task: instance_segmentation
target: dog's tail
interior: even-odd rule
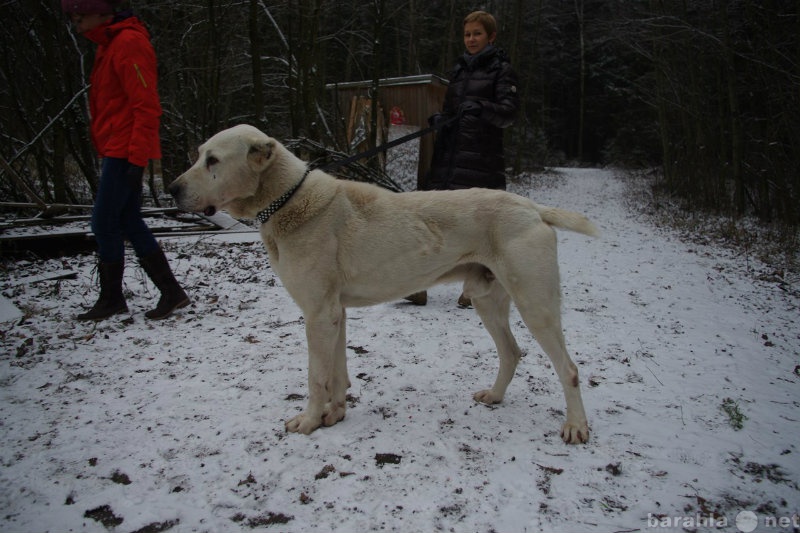
[[[537,204],[533,204],[544,222],[552,226],[595,237],[599,236],[599,230],[588,218],[581,214],[565,210]]]

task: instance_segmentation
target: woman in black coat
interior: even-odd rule
[[[475,187],[502,189],[506,187],[502,129],[511,125],[516,117],[519,104],[517,92],[517,77],[505,52],[494,45],[497,33],[495,18],[482,10],[468,14],[463,23],[466,52],[459,58],[450,78],[442,113],[431,117],[432,122],[443,121],[454,116],[459,118],[445,126],[438,132],[431,169],[424,187],[429,190],[461,189]]]
[[[443,190],[464,189],[476,187],[498,189],[505,189],[506,185],[502,129],[512,125],[518,111],[517,77],[505,52],[494,46],[497,25],[493,16],[483,11],[475,11],[464,18],[464,42],[466,50],[451,73],[442,113],[429,118],[432,125],[445,121],[449,122],[438,131],[431,168],[423,185],[425,190]],[[417,305],[426,305],[428,291],[421,291],[405,298]],[[460,307],[468,307],[472,302],[462,294],[457,301]]]

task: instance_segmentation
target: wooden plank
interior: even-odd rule
[[[90,220],[90,216],[86,215],[75,215],[77,216],[62,217],[58,217],[47,219],[38,218],[18,219],[8,222],[4,222],[0,223],[0,230],[12,229],[16,227],[22,227],[37,226],[49,224],[64,224],[74,222],[86,221]]]
[[[27,284],[32,284],[44,281],[67,279],[77,279],[77,273],[70,270],[61,270],[46,273],[40,275],[24,277],[9,281],[10,285],[15,286]]]
[[[0,207],[4,208],[15,209],[29,209],[40,208],[40,205],[38,204],[26,202],[0,202]],[[93,205],[67,204],[55,204],[53,205],[65,206],[71,209],[92,209]]]
[[[6,222],[0,222],[0,230],[11,229],[18,227],[23,227],[52,224],[62,224],[74,222],[91,221],[91,215],[74,215],[72,216],[60,216],[49,218],[41,218],[38,216],[33,218],[17,219]],[[181,212],[176,208],[152,208],[152,209],[142,209],[142,216],[146,218],[150,218],[162,215],[177,215]]]

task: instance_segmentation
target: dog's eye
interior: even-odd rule
[[[219,161],[216,157],[212,156],[208,156],[206,160],[206,167],[210,169],[213,165],[216,165]]]

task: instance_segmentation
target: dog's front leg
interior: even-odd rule
[[[341,318],[339,322],[339,330],[335,349],[329,394],[329,403],[325,406],[323,414],[323,424],[326,426],[331,426],[344,419],[346,410],[346,396],[350,383],[347,369],[346,354],[346,309],[342,307],[341,314]]]
[[[287,431],[309,434],[323,424],[330,426],[344,418],[347,381],[346,363],[342,362],[346,343],[345,336],[345,310],[341,308],[334,312],[325,312],[306,317],[306,329],[309,358],[309,373],[308,377],[309,397],[306,410],[285,423]]]

